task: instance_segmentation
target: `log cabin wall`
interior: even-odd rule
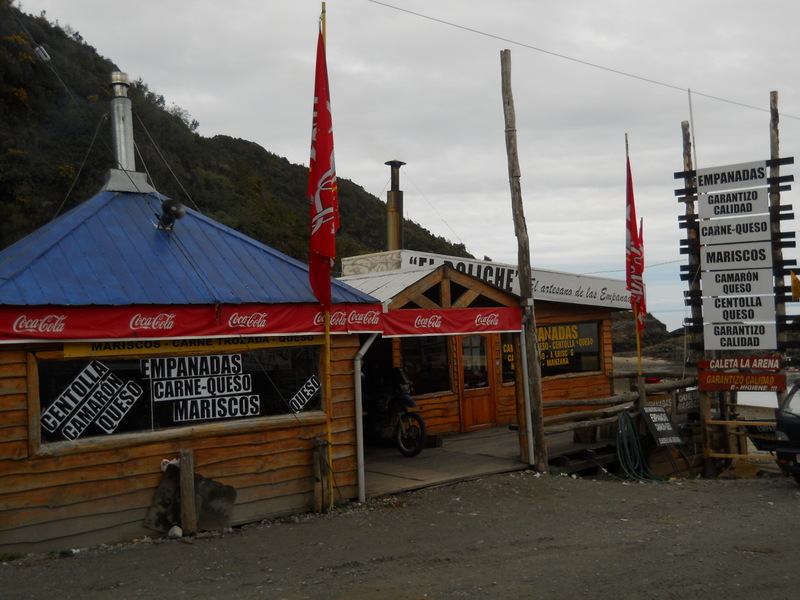
[[[595,371],[563,374],[543,377],[542,383],[543,387],[544,417],[581,409],[547,408],[547,400],[560,400],[601,398],[613,395],[613,354],[610,310],[601,307],[561,303],[539,302],[535,304],[537,327],[566,324],[596,322],[600,324],[599,331],[600,369]]]
[[[61,348],[0,346],[0,552],[46,552],[106,543],[113,543],[153,534],[142,525],[162,477],[161,460],[177,458],[182,448],[194,451],[195,473],[237,488],[237,496],[233,511],[233,524],[245,523],[288,512],[310,510],[313,506],[313,438],[326,436],[326,417],[322,411],[231,421],[143,433],[129,433],[71,443],[38,444],[40,416],[35,354],[45,351],[58,354]],[[335,501],[357,496],[353,374],[353,360],[360,344],[357,336],[333,336],[331,360],[331,443]]]
[[[581,323],[598,323],[600,367],[597,371],[580,372],[544,377],[542,381],[545,416],[554,415],[576,410],[581,408],[547,408],[547,401],[609,397],[613,394],[613,355],[610,310],[600,307],[548,302],[538,302],[535,307],[538,328],[554,325]],[[451,336],[447,343],[450,356],[450,374],[453,390],[416,397],[420,411],[431,434],[453,434],[461,432],[459,394],[455,391],[460,384],[460,367],[458,351],[459,336]],[[496,392],[495,423],[499,426],[517,423],[522,417],[518,410],[522,403],[518,401],[515,384],[503,384],[501,369],[495,369],[494,386]],[[489,334],[495,357],[503,356],[500,334]],[[399,340],[395,339],[392,345],[394,366],[402,366],[402,357]]]

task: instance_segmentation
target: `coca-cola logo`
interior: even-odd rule
[[[330,314],[330,326],[343,326],[347,324],[372,325],[380,325],[380,311],[364,311],[352,310],[348,313],[344,311],[337,311]],[[314,320],[315,325],[324,325],[324,313],[320,312],[315,315]]]
[[[428,329],[437,328],[441,327],[442,321],[442,316],[438,314],[434,314],[426,317],[421,316],[417,316],[414,321],[414,327],[418,329]]]
[[[338,311],[336,312],[330,313],[329,322],[331,326],[340,325],[346,325],[346,313],[343,311]],[[324,325],[324,312],[317,312],[314,318],[314,325]]]
[[[349,313],[348,322],[352,324],[371,325],[378,325],[380,322],[380,311],[374,311],[358,312],[354,310]]]
[[[151,316],[145,316],[139,313],[134,315],[130,322],[130,330],[171,330],[175,325],[175,314],[169,313],[161,313]]]
[[[231,315],[228,321],[229,328],[264,328],[267,324],[268,313],[255,312],[257,313],[241,315],[238,312]]]
[[[475,326],[498,326],[500,322],[499,314],[495,313],[486,315],[478,314],[475,318]]]
[[[21,315],[13,322],[13,331],[18,332],[43,333],[57,333],[61,332],[65,329],[67,316],[51,314],[40,318],[30,318],[26,315]]]

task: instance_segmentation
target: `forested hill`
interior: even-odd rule
[[[0,0],[0,215],[0,250],[97,193],[114,163],[109,122],[110,74],[118,69],[111,60],[102,56],[70,26],[49,23],[45,15],[33,16],[22,13],[8,0]],[[303,262],[307,260],[308,240],[307,166],[293,164],[254,143],[225,136],[203,137],[197,133],[198,125],[185,110],[170,103],[140,80],[133,83],[129,91],[134,111],[134,135],[138,150],[137,167],[141,172],[143,162],[156,190]],[[342,257],[385,250],[385,204],[355,183],[339,179],[341,227],[337,240],[337,256]],[[453,244],[412,222],[405,221],[405,245],[406,249],[469,257],[462,244]],[[37,47],[45,50],[49,60],[42,60]]]

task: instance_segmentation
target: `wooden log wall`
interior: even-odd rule
[[[142,523],[162,476],[161,460],[177,458],[182,448],[194,451],[196,473],[236,488],[237,497],[233,512],[233,524],[245,523],[293,511],[311,510],[314,485],[312,453],[313,438],[326,435],[326,418],[322,412],[237,421],[142,434],[124,434],[88,441],[43,445],[30,454],[29,437],[38,427],[38,399],[29,396],[29,364],[27,348],[0,348],[0,552],[41,552],[123,541],[155,533],[144,528]],[[331,438],[335,501],[357,496],[353,376],[353,359],[358,349],[358,336],[334,336],[332,355],[332,417]],[[29,420],[30,405],[36,406]]]
[[[613,352],[610,311],[601,307],[547,302],[535,303],[537,326],[547,326],[583,322],[599,322],[600,368],[599,372],[557,375],[542,378],[543,398],[545,418],[579,409],[564,407],[553,408],[548,406],[549,401],[595,398],[609,396],[613,393]]]
[[[610,311],[601,307],[586,306],[548,302],[540,302],[535,305],[537,325],[542,326],[582,322],[599,322],[600,352],[600,370],[596,372],[558,375],[543,378],[544,417],[550,417],[580,409],[568,406],[548,407],[548,401],[569,400],[610,396],[613,392],[613,356]],[[430,434],[453,434],[461,432],[461,427],[458,388],[461,384],[459,341],[459,336],[451,336],[447,342],[450,355],[451,380],[455,389],[450,391],[417,398],[420,412],[425,420]],[[494,368],[496,396],[496,425],[517,424],[520,420],[518,392],[514,384],[502,385],[502,369]],[[402,356],[397,338],[392,345],[393,365],[398,366],[402,364]],[[501,356],[501,334],[492,334],[490,340],[496,358]]]

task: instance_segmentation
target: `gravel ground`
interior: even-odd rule
[[[303,515],[180,540],[140,540],[118,546],[84,549],[71,556],[51,557],[34,556],[0,565],[0,597],[5,599],[224,598],[399,600],[469,598],[653,598],[796,599],[800,588],[800,552],[796,546],[800,508],[800,487],[783,476],[648,483],[624,482],[607,477],[587,478],[543,476],[523,471],[407,493],[345,507],[325,516]]]

